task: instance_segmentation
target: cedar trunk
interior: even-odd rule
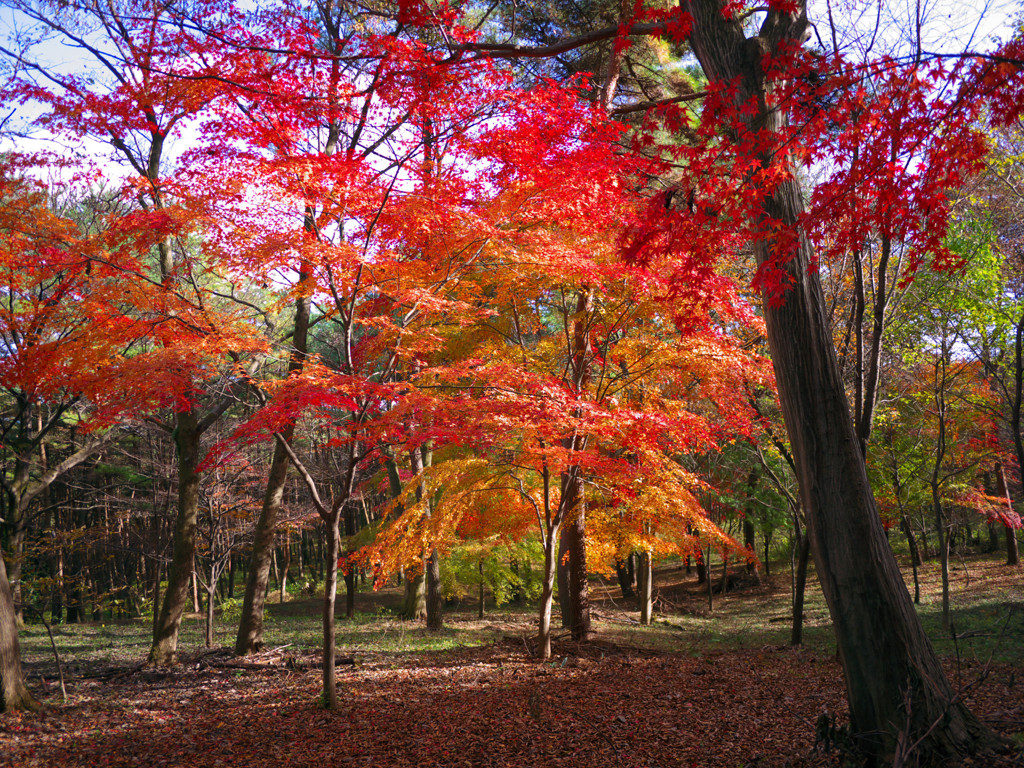
[[[832,616],[839,654],[844,668],[854,746],[869,765],[905,761],[912,746],[923,763],[959,758],[995,744],[994,737],[956,697],[920,624],[888,543],[875,505],[837,362],[820,279],[813,267],[812,248],[798,226],[805,209],[794,167],[790,176],[760,200],[763,236],[754,243],[757,262],[777,264],[792,282],[782,302],[764,301],[764,314],[781,404],[793,452],[818,576]],[[769,8],[758,37],[747,40],[741,21],[724,16],[721,0],[684,0],[682,7],[693,15],[690,42],[711,84],[735,84],[735,107],[747,109],[745,130],[771,132],[782,128],[782,114],[770,108],[771,96],[761,68],[765,55],[807,39],[808,24],[803,3],[796,14]],[[779,225],[797,233],[794,253],[778,258],[773,233]],[[765,165],[772,161],[771,152],[761,149],[757,159]],[[735,133],[736,149],[744,152],[743,136]]]

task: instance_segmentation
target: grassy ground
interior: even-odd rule
[[[598,638],[611,643],[650,650],[694,654],[787,645],[790,637],[791,602],[787,564],[776,563],[771,577],[760,584],[743,573],[738,589],[714,596],[709,609],[706,587],[674,563],[656,569],[656,605],[660,610],[652,627],[639,626],[636,612],[622,600],[618,586],[597,576],[592,583]],[[940,571],[937,563],[925,563],[920,573],[922,591],[918,614],[941,655],[1024,665],[1024,570],[1006,567],[997,556],[974,555],[951,565],[951,629],[942,628]],[[378,592],[366,589],[359,593],[355,618],[338,620],[337,645],[341,653],[357,655],[419,653],[485,645],[507,637],[530,637],[534,631],[535,613],[531,606],[508,605],[497,608],[488,603],[484,620],[478,619],[475,601],[446,606],[444,630],[436,633],[427,632],[421,623],[398,618],[402,598],[398,587],[390,587]],[[53,626],[54,637],[61,656],[70,673],[143,661],[152,637],[148,620],[138,620]],[[268,648],[288,647],[300,653],[321,648],[321,598],[292,597],[280,604],[275,592],[267,603],[265,637]],[[803,646],[824,653],[835,652],[828,611],[812,573],[805,600]],[[20,635],[23,659],[29,678],[54,678],[56,671],[50,641],[42,624],[29,624]],[[204,651],[202,615],[187,614],[182,625],[179,647],[185,657]],[[237,607],[218,613],[215,646],[233,647]],[[909,567],[903,568],[909,588],[913,587]],[[716,569],[712,579],[717,589],[720,572]]]
[[[184,664],[172,670],[143,669],[151,628],[146,620],[54,627],[55,640],[67,667],[69,699],[61,703],[48,636],[42,627],[30,624],[21,635],[25,667],[34,693],[48,705],[42,714],[0,717],[0,765],[30,768],[56,766],[313,766],[353,764],[395,766],[532,766],[678,768],[815,768],[840,766],[841,758],[815,742],[815,723],[825,713],[841,725],[846,717],[843,687],[824,602],[814,581],[809,585],[803,648],[790,649],[788,570],[776,564],[772,580],[760,584],[743,574],[738,589],[708,601],[706,587],[670,563],[656,571],[658,615],[654,626],[641,628],[615,588],[597,578],[592,582],[597,640],[583,645],[559,636],[552,661],[541,663],[528,655],[535,621],[532,609],[514,606],[490,608],[482,621],[472,601],[446,607],[445,628],[436,634],[394,616],[401,597],[397,588],[359,594],[355,619],[338,621],[338,649],[355,663],[339,667],[340,712],[319,711],[320,600],[306,597],[267,606],[266,652],[242,661],[231,657],[233,610],[221,615],[215,650],[203,647],[201,616],[186,616],[179,645]],[[941,595],[936,564],[922,568],[921,618],[946,661],[947,671],[974,711],[995,729],[1024,746],[1024,701],[1017,681],[1024,678],[1024,569],[1006,567],[996,557],[974,556],[957,563],[951,579],[953,618],[951,631],[941,627]],[[991,759],[989,766],[1024,766],[1024,753]]]

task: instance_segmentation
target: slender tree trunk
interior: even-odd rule
[[[711,575],[711,567],[710,560],[712,549],[711,543],[709,541],[706,553],[702,553],[702,560],[704,564],[704,584],[705,582],[708,601],[708,608],[709,612],[713,612],[713,591]]]
[[[210,574],[210,581],[206,590],[206,597],[207,599],[205,620],[205,644],[207,648],[212,648],[214,644],[215,624],[215,596],[216,590],[215,571],[215,567],[211,565]]]
[[[173,553],[168,575],[168,583],[154,630],[154,635],[148,662],[156,667],[175,664],[180,623],[189,598],[188,589],[194,555],[197,529],[198,497],[200,477],[197,470],[200,458],[200,430],[195,412],[190,410],[178,414],[175,432],[175,440],[178,456],[178,509],[173,542]]]
[[[280,588],[281,581],[278,566],[277,552],[276,547],[272,546],[270,551],[271,561],[271,573],[273,576],[273,582]],[[269,595],[269,588],[271,583],[268,579],[267,591]]]
[[[347,561],[345,566],[344,577],[346,588],[346,618],[352,619],[354,615],[357,580],[356,566],[353,562]],[[356,533],[356,511],[350,504],[345,506],[343,514],[344,518],[345,535],[349,542]],[[348,554],[352,552],[352,544],[347,547]]]
[[[616,560],[616,572],[617,578],[622,594],[623,599],[629,601],[636,599],[637,595],[630,577],[628,563],[628,558],[624,560]]]
[[[645,550],[639,553],[638,560],[638,594],[640,614],[640,624],[646,626],[651,625],[653,608],[652,602],[653,590],[653,578],[652,561],[650,552]]]
[[[287,583],[289,576],[291,561],[291,545],[290,532],[286,530],[284,543],[282,546],[283,555],[282,572],[282,582],[280,591],[279,602],[281,603],[285,602],[287,594]]]
[[[482,620],[485,615],[485,589],[484,566],[484,560],[481,558],[478,563],[479,587],[478,618]]]
[[[1006,530],[1007,548],[1007,557],[1006,564],[1012,566],[1019,565],[1019,552],[1015,529],[1004,522],[1004,526]],[[1005,471],[1003,465],[999,464],[996,469],[997,494],[1006,501],[1008,512],[1013,513],[1013,508],[1006,480]]]
[[[199,586],[194,556],[190,580],[192,603],[192,612],[196,614],[200,613],[201,609],[199,594]]]
[[[556,576],[556,559],[557,555],[556,542],[560,539],[558,527],[554,526],[547,534],[544,544],[544,570],[539,611],[538,632],[538,655],[543,661],[551,658],[551,620],[553,599]]]
[[[881,525],[836,359],[822,291],[811,246],[799,227],[805,209],[795,170],[761,201],[763,235],[753,243],[758,264],[782,271],[789,286],[781,302],[766,295],[763,308],[780,400],[793,452],[819,580],[830,610],[845,675],[854,745],[869,763],[883,764],[905,759],[910,744],[926,762],[956,759],[994,745],[994,737],[956,697],[918,619]],[[720,0],[683,0],[681,7],[692,15],[691,45],[711,85],[730,85],[736,109],[743,109],[746,136],[734,135],[738,152],[749,151],[754,135],[768,137],[783,127],[783,115],[776,110],[762,66],[768,56],[787,46],[802,45],[809,31],[804,4],[796,3],[797,13],[771,5],[765,16],[759,36],[747,40],[741,20],[723,14]],[[757,160],[766,166],[777,160],[774,148],[756,148]],[[796,233],[795,241],[775,238],[782,229]]]
[[[802,634],[807,576],[809,563],[810,547],[809,537],[805,534],[797,537],[798,545],[798,553],[796,561],[793,595],[793,609],[790,645],[797,646],[802,644]]]
[[[152,596],[153,614],[153,633],[156,634],[159,625],[161,598],[161,585],[163,573],[162,564],[158,558],[154,563],[153,568]],[[68,615],[68,620],[71,621],[71,602],[69,598]]]
[[[257,651],[263,646],[263,617],[265,597],[268,587],[272,551],[288,473],[288,455],[280,441],[276,441],[260,513],[255,530],[250,564],[246,578],[242,609],[235,644],[235,654],[246,655]],[[309,297],[300,296],[295,303],[295,322],[288,371],[289,375],[297,374],[303,367],[307,351],[310,305]],[[310,280],[309,268],[304,264],[300,268],[299,287]],[[294,430],[294,425],[287,425],[281,432],[286,442],[291,442]],[[312,226],[310,215],[307,211],[307,229]],[[230,585],[234,589],[234,573],[232,569]],[[300,545],[300,578],[302,569]]]
[[[439,557],[435,546],[429,545],[424,556],[425,608],[426,627],[429,631],[439,631],[443,626],[442,603]],[[417,449],[412,450],[412,469],[414,473],[420,473],[432,466],[433,453],[431,443],[427,441]],[[427,520],[432,516],[433,498],[426,498],[426,515]],[[422,500],[426,491],[424,483],[420,483],[416,491],[417,501]]]
[[[425,560],[426,602],[426,625],[428,630],[437,631],[443,628],[443,616],[442,609],[443,603],[441,590],[439,555],[435,547],[431,549]]]
[[[325,556],[325,578],[323,608],[323,672],[322,677],[325,708],[332,711],[337,709],[338,704],[335,667],[336,653],[336,639],[335,610],[337,587],[338,557],[340,553],[340,540],[338,512],[336,508],[327,523],[327,546]]]
[[[914,604],[920,604],[919,568],[921,564],[921,555],[911,528],[909,519],[905,513],[901,513],[901,527],[907,539],[911,562],[914,585]]]
[[[756,560],[756,552],[755,529],[752,521],[750,520],[749,515],[752,510],[747,509],[747,514],[743,520],[744,546],[748,553],[748,557],[746,565],[746,570],[748,574],[756,574],[760,580],[758,572]]]
[[[572,625],[572,612],[569,582],[569,560],[567,535],[563,527],[559,536],[556,560],[556,567],[557,591],[559,606],[561,628],[570,629]]]

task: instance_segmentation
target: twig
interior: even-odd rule
[[[61,697],[62,702],[67,702],[67,697],[63,666],[55,641],[50,623],[46,619],[42,611],[31,605],[23,604],[23,609],[28,609],[37,615],[44,625],[47,631],[57,666],[61,693]]]

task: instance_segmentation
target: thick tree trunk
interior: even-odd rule
[[[783,270],[791,285],[780,302],[765,298],[764,313],[781,405],[796,463],[797,474],[819,580],[830,610],[846,682],[854,746],[868,763],[879,764],[905,760],[911,744],[925,762],[959,758],[995,743],[992,734],[958,701],[919,622],[881,525],[838,367],[824,299],[811,248],[798,226],[805,208],[794,168],[792,174],[761,200],[763,236],[754,243],[757,262]],[[751,108],[744,129],[765,138],[782,127],[782,115],[769,107],[772,98],[761,67],[766,56],[781,47],[805,42],[808,25],[803,4],[796,4],[801,13],[788,13],[773,5],[767,12],[758,38],[746,39],[741,21],[725,16],[720,0],[683,0],[682,7],[692,15],[691,44],[711,84],[733,85],[736,108]],[[771,150],[759,149],[758,161],[766,165],[774,160]],[[736,136],[737,150],[742,153],[753,137]],[[797,233],[795,243],[774,234],[784,229]]]
[[[20,648],[18,640],[18,628],[13,596],[7,576],[7,569],[1,552],[0,555],[0,714],[17,710],[37,710],[39,706],[27,689],[21,664]]]
[[[423,572],[413,575],[407,570],[405,574],[405,589],[403,617],[409,620],[425,620],[427,615],[426,592],[426,580]]]
[[[180,623],[189,599],[189,585],[196,542],[198,499],[200,477],[197,469],[200,458],[200,429],[195,412],[190,410],[177,414],[175,440],[178,456],[178,509],[174,533],[172,559],[168,573],[168,584],[163,596],[162,606],[155,624],[153,641],[149,656],[149,664],[156,666],[167,666],[175,663]]]
[[[22,576],[25,553],[26,517],[24,510],[19,509],[21,503],[19,498],[12,506],[13,518],[11,522],[11,531],[9,539],[10,565],[8,572],[10,579],[9,583],[12,594],[17,627],[23,626],[23,599]]]
[[[575,513],[570,512],[570,518],[565,525],[562,534],[568,554],[568,581],[570,630],[575,641],[587,641],[592,636],[585,534],[585,508],[582,502],[582,476],[568,482],[576,489],[571,492],[576,496]],[[570,504],[566,509],[574,509]]]

